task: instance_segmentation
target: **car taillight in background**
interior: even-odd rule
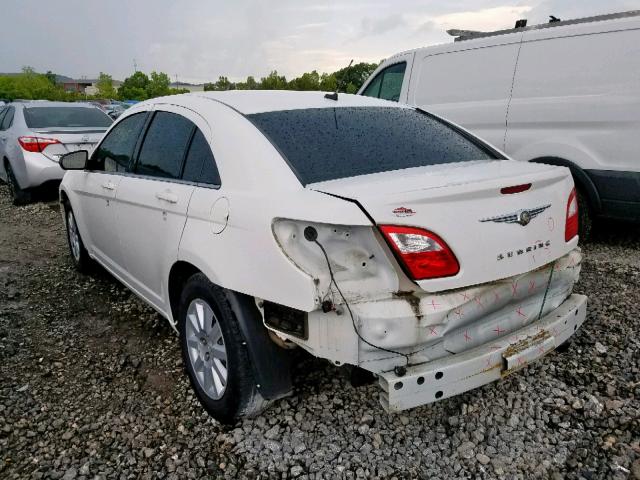
[[[578,202],[577,197],[576,190],[577,189],[573,188],[569,196],[567,205],[566,214],[565,239],[567,242],[574,238],[578,233],[579,222],[578,213]]]
[[[380,228],[399,260],[403,263],[411,277],[415,280],[421,280],[446,277],[456,275],[460,268],[457,259],[446,243],[439,237],[433,233],[423,229],[411,227],[385,225]]]
[[[18,138],[19,143],[21,147],[25,150],[29,152],[34,152],[38,153],[43,151],[47,146],[60,143],[57,139],[49,138],[38,137],[28,136],[23,136]]]

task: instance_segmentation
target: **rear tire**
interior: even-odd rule
[[[18,206],[28,204],[31,200],[31,196],[30,192],[20,187],[10,164],[8,160],[5,160],[5,168],[7,179],[7,183],[12,200],[14,205]]]
[[[579,237],[581,243],[588,243],[592,236],[593,220],[592,210],[584,193],[580,189],[576,189],[577,194],[579,223],[578,231]]]
[[[178,327],[184,365],[192,387],[200,403],[212,417],[224,424],[232,424],[241,418],[259,413],[268,406],[269,402],[262,397],[257,387],[247,349],[237,318],[228,301],[224,289],[212,284],[204,274],[198,273],[188,279],[182,291],[179,306]]]

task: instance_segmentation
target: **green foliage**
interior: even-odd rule
[[[170,86],[170,81],[169,77],[166,73],[162,72],[158,73],[154,71],[150,75],[150,80],[146,88],[147,93],[147,97],[150,98],[169,95],[171,91]]]
[[[204,83],[204,91],[224,91],[228,90],[235,89],[235,84],[229,81],[226,76],[220,76],[218,80],[214,83]]]
[[[259,88],[266,90],[283,90],[287,89],[288,85],[285,77],[278,75],[277,71],[274,70],[266,77],[261,78]]]
[[[75,95],[64,92],[61,86],[55,84],[55,75],[49,71],[47,74],[37,74],[32,67],[23,67],[21,74],[13,76],[0,76],[0,98],[9,99],[22,99],[73,100]]]
[[[350,67],[346,67],[335,72],[335,75],[339,90],[348,93],[356,93],[373,71],[377,68],[378,64],[361,62]]]
[[[127,100],[144,100],[148,98],[147,89],[150,81],[148,76],[142,72],[135,72],[134,74],[124,80],[118,91],[120,98]]]
[[[100,72],[98,80],[96,86],[98,90],[98,97],[108,99],[113,99],[117,98],[117,92],[113,85],[113,81],[111,76],[105,73]]]
[[[52,72],[49,70],[44,74],[51,84],[55,86],[56,84],[56,75]]]
[[[359,63],[349,67],[343,68],[333,73],[320,73],[315,70],[305,73],[289,81],[275,70],[258,81],[252,76],[248,76],[246,81],[232,82],[225,76],[220,76],[216,82],[206,83],[204,89],[213,91],[262,89],[266,90],[337,91],[355,93],[378,65],[371,63]],[[21,74],[14,76],[0,76],[0,98],[15,99],[40,99],[69,101],[93,98],[86,95],[82,92],[65,92],[60,84],[56,84],[56,75],[50,71],[45,74],[37,74],[32,67],[24,66]],[[98,92],[95,98],[101,98],[131,100],[143,100],[160,96],[188,93],[188,89],[175,89],[170,87],[170,78],[166,73],[152,71],[149,76],[142,72],[136,72],[124,80],[118,91],[114,88],[112,77],[102,71],[96,84]]]
[[[378,64],[363,62],[341,69],[336,72],[319,74],[316,70],[304,73],[288,82],[284,76],[280,76],[275,70],[258,81],[252,76],[247,77],[246,82],[232,82],[225,76],[220,76],[216,82],[204,84],[204,91],[246,90],[251,89],[274,90],[327,91],[340,91],[350,93],[356,93],[373,71],[377,68]]]

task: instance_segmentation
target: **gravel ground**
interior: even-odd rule
[[[590,296],[588,320],[566,352],[555,353],[507,379],[445,401],[390,416],[379,407],[377,386],[353,388],[341,371],[324,362],[302,357],[295,375],[296,396],[280,401],[259,418],[246,420],[233,427],[223,427],[203,413],[184,377],[176,338],[165,322],[104,272],[82,277],[70,266],[61,219],[55,202],[37,203],[20,209],[10,206],[5,189],[0,186],[0,479],[50,478],[75,479],[128,478],[523,478],[640,478],[640,342],[637,335],[640,312],[640,229],[622,225],[606,225],[587,251],[578,291]]]

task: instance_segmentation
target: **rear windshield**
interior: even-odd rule
[[[32,107],[24,109],[24,115],[26,123],[29,128],[73,127],[109,127],[113,121],[108,116],[97,108],[83,107]]]
[[[467,161],[496,159],[496,155],[490,150],[471,140],[443,122],[423,112],[406,108],[382,107],[341,107],[335,108],[304,109],[268,112],[248,115],[251,120],[281,151],[303,185],[336,179],[415,167]]]

